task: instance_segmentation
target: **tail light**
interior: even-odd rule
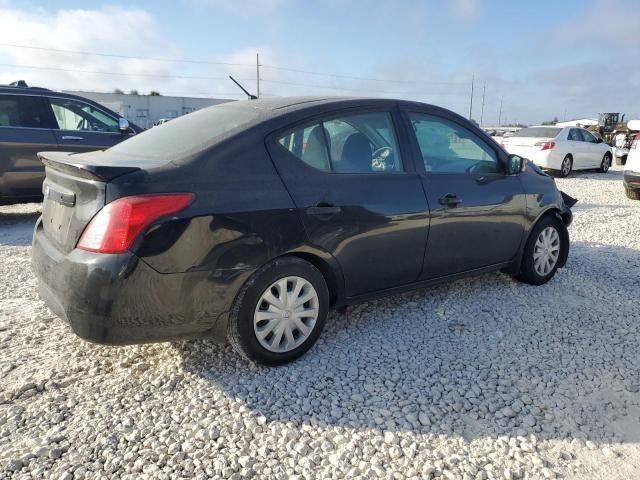
[[[554,148],[556,144],[555,142],[551,141],[548,141],[544,142],[537,142],[533,145],[536,146],[542,147],[541,149],[542,151],[546,150],[550,150]]]
[[[631,148],[635,149],[638,148],[638,147],[640,143],[640,132],[636,134],[631,146]]]
[[[95,215],[83,232],[77,244],[77,248],[88,251],[102,253],[122,253],[128,250],[136,239],[147,227],[160,218],[174,214],[184,209],[193,201],[194,197],[193,193],[177,193],[173,194],[156,194],[122,197],[108,204]]]

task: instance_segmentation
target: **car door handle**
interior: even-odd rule
[[[327,215],[336,214],[341,212],[341,207],[327,204],[320,204],[314,207],[308,207],[305,212],[309,215]]]
[[[447,194],[439,199],[439,203],[443,205],[454,206],[459,204],[462,203],[462,200],[458,198],[455,194]]]
[[[61,137],[63,141],[64,140],[68,140],[77,141],[83,140],[83,137],[77,136],[65,135]]]

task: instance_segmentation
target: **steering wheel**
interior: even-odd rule
[[[393,149],[388,146],[384,146],[375,150],[372,154],[372,166],[374,170],[383,170],[387,169],[389,160],[393,153]]]

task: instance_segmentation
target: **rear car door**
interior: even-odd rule
[[[301,215],[309,242],[313,247],[332,255],[340,265],[344,278],[346,297],[352,297],[414,282],[420,275],[428,227],[428,209],[420,178],[413,168],[406,145],[406,131],[398,131],[399,113],[391,109],[387,111],[351,111],[347,113],[328,115],[279,132],[267,140],[270,152],[278,170]]]
[[[118,119],[105,111],[87,102],[63,97],[49,96],[49,101],[59,128],[54,133],[62,151],[75,151],[80,152],[105,149],[122,141],[129,137],[129,132],[123,132],[119,130]]]
[[[421,279],[431,279],[510,262],[516,255],[523,237],[526,211],[525,193],[518,175],[507,175],[504,166],[507,155],[480,133],[473,131],[456,116],[441,112],[419,111],[407,111],[407,119],[411,125],[415,163],[421,167],[424,186],[430,209],[430,228]]]
[[[588,144],[584,141],[579,128],[571,128],[568,134],[567,140],[569,145],[569,151],[573,157],[573,168],[585,168],[589,166],[590,162],[590,150]]]
[[[55,121],[48,105],[43,97],[36,95],[0,94],[0,202],[20,200],[38,200],[42,195],[42,185],[44,178],[44,167],[37,157],[37,152],[44,150],[52,150],[58,148],[53,129]]]

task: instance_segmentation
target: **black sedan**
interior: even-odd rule
[[[286,363],[302,355],[318,339],[330,308],[499,269],[529,284],[545,284],[568,259],[571,211],[553,180],[528,161],[508,153],[475,125],[449,110],[414,102],[373,99],[313,98],[304,97],[236,102],[207,108],[148,131],[102,152],[80,153],[45,152],[39,154],[46,167],[44,208],[33,235],[33,263],[43,300],[81,337],[98,343],[123,344],[211,336],[228,339],[241,355],[268,366]]]

